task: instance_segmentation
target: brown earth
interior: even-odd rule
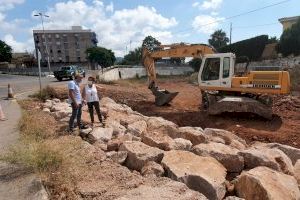
[[[192,126],[206,128],[219,128],[231,131],[243,138],[249,143],[256,141],[267,142],[276,142],[289,145],[300,148],[300,97],[274,97],[273,116],[272,120],[266,120],[258,116],[246,113],[226,113],[216,116],[211,116],[201,110],[201,96],[199,88],[195,85],[188,83],[188,78],[176,77],[171,79],[162,79],[159,84],[160,88],[165,88],[171,91],[178,91],[179,95],[172,101],[170,105],[162,107],[158,107],[154,105],[154,98],[151,92],[147,88],[147,84],[145,80],[137,80],[119,81],[113,84],[99,84],[102,88],[100,92],[102,96],[107,96],[119,103],[124,103],[141,113],[148,116],[160,116],[168,120],[172,121],[180,126]],[[65,96],[65,91],[60,91],[60,97]],[[85,114],[85,120],[89,117]]]

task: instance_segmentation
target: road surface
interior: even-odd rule
[[[13,91],[15,95],[19,96],[23,95],[26,96],[29,94],[39,90],[39,81],[38,77],[30,76],[22,76],[14,75],[0,74],[0,98],[2,99],[6,97],[7,97],[8,89],[7,91],[8,84],[11,84]],[[46,87],[48,85],[67,85],[67,81],[58,82],[55,78],[49,77],[42,77],[42,87]]]

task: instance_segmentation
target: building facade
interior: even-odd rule
[[[85,30],[80,26],[74,26],[69,30],[45,30],[45,32],[42,30],[33,30],[33,34],[36,52],[39,48],[41,54],[41,58],[43,62],[47,62],[47,55],[46,42],[47,44],[48,50],[51,63],[83,63],[87,61],[86,49],[92,47],[96,46],[98,41],[95,33],[90,30]]]
[[[294,24],[299,20],[300,16],[296,16],[292,17],[287,17],[279,19],[279,21],[283,26],[283,31],[284,31],[292,27],[293,23]]]

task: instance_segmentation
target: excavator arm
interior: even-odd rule
[[[177,96],[178,92],[170,92],[167,90],[162,90],[157,86],[156,79],[155,60],[165,57],[174,58],[183,58],[187,57],[200,58],[207,54],[214,54],[215,50],[211,47],[207,45],[203,44],[175,44],[171,45],[162,45],[157,48],[159,49],[152,52],[146,48],[143,48],[142,57],[142,61],[143,65],[146,69],[149,81],[148,89],[149,88],[155,96],[155,101],[156,105],[161,106],[167,104],[171,101]]]

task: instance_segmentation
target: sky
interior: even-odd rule
[[[42,28],[41,19],[33,16],[40,11],[50,16],[44,21],[45,29],[69,29],[73,26],[81,25],[83,28],[90,29],[96,33],[99,42],[97,46],[102,46],[113,50],[116,56],[122,56],[127,52],[141,45],[143,39],[148,35],[152,35],[164,44],[178,43],[182,42],[191,43],[207,43],[210,36],[215,30],[220,29],[224,30],[229,37],[230,29],[230,23],[232,23],[232,42],[238,41],[263,34],[280,37],[282,30],[282,25],[277,21],[280,18],[300,15],[300,0],[288,0],[281,4],[229,19],[228,18],[273,4],[283,1],[284,0],[63,0],[0,0],[0,39],[12,46],[14,52],[32,52],[34,48],[32,30]]]

